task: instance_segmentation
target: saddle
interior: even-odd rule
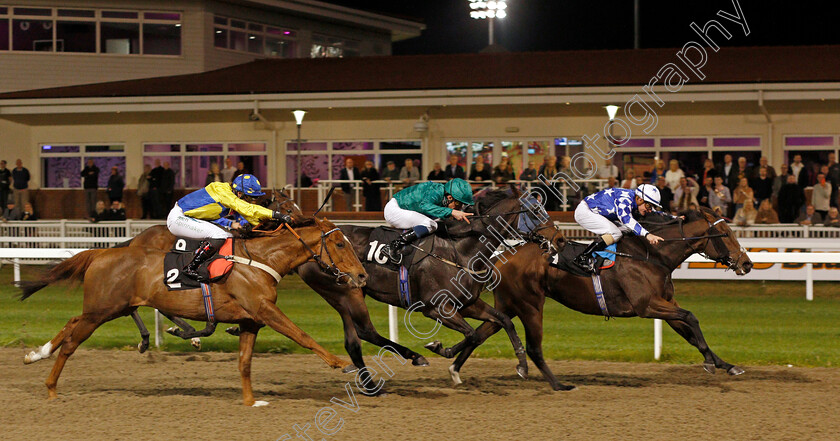
[[[567,241],[562,249],[549,255],[549,265],[553,267],[573,274],[579,276],[588,277],[592,274],[586,272],[573,262],[576,256],[585,250],[588,244],[571,241]],[[597,275],[604,270],[611,268],[615,265],[615,260],[616,245],[612,244],[603,251],[597,251],[592,254],[596,261],[595,266]]]
[[[184,275],[182,270],[190,263],[201,241],[182,238],[177,238],[173,247],[166,255],[164,259],[164,282],[170,291],[178,290],[198,289],[201,284],[197,281]],[[229,274],[232,269],[234,263],[226,257],[233,255],[233,238],[211,240],[212,245],[218,252],[199,267],[198,272],[212,283],[218,282]]]

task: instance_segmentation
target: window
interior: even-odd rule
[[[176,12],[155,12],[117,11],[86,9],[30,8],[12,8],[11,15],[8,8],[0,8],[0,50],[84,53],[170,55],[181,55],[181,14]]]
[[[312,44],[310,50],[310,58],[330,58],[351,57],[360,55],[360,44],[358,41],[342,39],[315,34],[312,38]]]
[[[245,171],[256,176],[264,186],[269,185],[268,162],[266,144],[261,142],[251,143],[178,143],[144,144],[144,165],[149,165],[154,168],[158,165],[164,166],[168,162],[170,167],[174,170],[176,177],[176,187],[197,188],[204,187],[207,183],[208,173],[214,165],[221,169],[225,168],[225,160],[230,159],[232,166],[236,167],[241,163]]]
[[[833,154],[836,158],[840,144],[840,138],[833,135],[823,135],[811,136],[796,135],[792,136],[785,136],[784,144],[785,146],[785,154],[783,162],[787,164],[792,164],[795,156],[800,154],[802,162],[809,172],[808,184],[814,184],[821,167],[830,163],[829,156]]]
[[[287,58],[292,58],[296,56],[296,31],[289,29],[278,28],[262,24],[243,21],[215,15],[213,29],[214,47],[221,49],[227,49],[272,57]]]
[[[415,165],[420,171],[423,178],[421,166],[423,156],[420,141],[350,141],[348,142],[305,142],[300,145],[300,161],[303,174],[313,180],[334,180],[339,178],[339,174],[347,158],[353,158],[355,167],[360,168],[364,165],[364,161],[372,161],[381,174],[386,168],[389,161],[393,160],[396,170],[400,170],[407,159],[413,160]],[[296,185],[298,155],[296,142],[287,142],[286,169],[286,184]]]
[[[40,146],[40,152],[42,172],[42,188],[81,188],[81,171],[87,159],[92,159],[100,171],[98,181],[99,187],[107,187],[111,168],[116,166],[121,175],[125,177],[126,162],[123,144],[61,145],[44,144]]]

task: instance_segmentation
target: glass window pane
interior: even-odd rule
[[[99,152],[97,153],[105,152],[124,152],[124,145],[90,145],[85,147],[85,152],[89,153]]]
[[[229,48],[234,50],[241,51],[246,51],[247,45],[247,37],[244,32],[236,31],[231,31],[230,36],[230,44]]]
[[[833,137],[829,136],[789,136],[785,138],[785,146],[831,146],[834,144]]]
[[[52,10],[48,8],[30,8],[14,7],[14,15],[40,16],[52,16]]]
[[[215,28],[214,33],[214,46],[218,48],[228,48],[228,30],[220,28]]]
[[[494,144],[491,142],[473,142],[471,145],[471,162],[476,162],[481,159],[487,166],[492,166],[493,162],[493,148]]]
[[[180,144],[145,144],[144,147],[144,152],[180,152]]]
[[[301,151],[316,150],[327,150],[327,143],[323,142],[301,142]],[[297,142],[287,142],[287,151],[297,151]]]
[[[467,162],[466,160],[468,147],[468,143],[464,142],[446,142],[447,156],[447,164],[450,156],[454,155],[458,157],[458,165],[462,166],[466,171],[467,167]],[[381,148],[384,149],[384,144],[386,143],[381,143]]]
[[[265,55],[284,58],[295,58],[296,47],[296,43],[292,41],[272,38],[267,38],[266,41]]]
[[[757,137],[743,138],[714,138],[713,143],[713,147],[745,147],[752,146],[759,147],[761,144],[761,138]]]
[[[233,27],[243,29],[245,29],[246,25],[244,21],[232,20],[230,20],[230,26]]]
[[[380,148],[384,150],[417,150],[421,149],[422,145],[420,141],[399,141],[395,142],[380,142]]]
[[[679,161],[680,170],[681,168],[687,177],[696,177],[702,175],[703,167],[708,156],[707,150],[700,152],[662,152],[660,158],[666,163],[666,170],[669,166],[669,161],[675,159]]]
[[[110,18],[133,19],[138,19],[138,12],[122,11],[102,11],[102,18]]]
[[[312,44],[311,46],[310,53],[310,57],[313,58],[322,58],[326,57],[326,47],[322,45],[318,44]]]
[[[229,144],[228,149],[230,151],[238,151],[242,152],[249,151],[266,151],[266,144],[262,143],[250,143],[246,144],[242,143],[236,144]]]
[[[421,168],[422,162],[421,160],[422,156],[418,153],[413,153],[407,154],[381,154],[380,174],[387,168],[387,163],[390,161],[394,162],[396,170],[401,170],[405,165],[406,160],[409,159],[413,160],[414,166],[419,172],[422,180],[425,176]]]
[[[245,172],[255,175],[263,186],[268,185],[267,176],[268,176],[267,165],[267,155],[244,156],[230,155],[228,157],[234,165],[235,167],[239,168],[239,162],[243,163]]]
[[[263,30],[263,26],[261,25],[256,24],[252,23],[249,23],[247,28],[250,30],[260,32],[264,31]]]
[[[256,53],[261,54],[264,52],[263,45],[263,38],[261,35],[249,34],[248,39],[248,51],[252,53]]]
[[[52,28],[54,22],[43,20],[18,20],[13,20],[13,49],[19,51],[53,51]]]
[[[222,152],[223,148],[222,144],[186,144],[186,152]]]
[[[528,162],[533,161],[537,170],[539,170],[540,166],[544,164],[545,160],[545,156],[550,154],[550,146],[549,142],[545,141],[532,141],[528,143]]]
[[[224,17],[214,16],[214,24],[225,25],[227,25],[228,21],[228,19]]]
[[[80,146],[63,146],[45,145],[41,145],[41,154],[60,153],[76,153],[80,152]]]
[[[58,9],[58,17],[95,17],[95,11],[91,10],[86,10],[64,9]]]
[[[375,162],[375,158],[376,155],[370,154],[365,155],[349,154],[333,154],[332,158],[331,179],[340,179],[341,170],[345,168],[345,163],[346,159],[351,158],[354,162],[353,166],[358,169],[362,169],[366,161],[371,161]],[[401,168],[404,162],[397,168]],[[374,168],[376,165],[374,162]]]
[[[180,20],[180,13],[171,13],[149,12],[144,12],[144,18],[148,20],[167,20],[176,21]]]
[[[759,160],[761,156],[762,151],[739,151],[734,149],[730,151],[714,151],[712,154],[713,163],[717,166],[722,166],[724,162],[724,156],[728,154],[732,155],[733,162],[737,168],[738,158],[742,156],[746,158],[748,167],[752,167],[756,164],[759,164]]]
[[[186,187],[191,188],[200,188],[207,185],[208,174],[211,166],[223,164],[222,160],[222,156],[189,156],[184,158],[185,164],[184,172]]]
[[[58,51],[71,52],[92,53],[96,52],[96,26],[95,22],[87,22],[77,21],[65,22],[59,21],[57,25],[57,35]]]
[[[662,138],[660,142],[661,147],[707,147],[707,138]]]
[[[328,155],[324,154],[311,155],[303,154],[300,159],[303,176],[309,177],[312,181],[328,179],[329,168],[328,165]],[[297,155],[287,155],[286,160],[286,170],[287,184],[295,185],[297,177],[296,171],[297,159]]]
[[[125,156],[113,157],[92,157],[84,157],[85,163],[90,159],[94,160],[94,165],[99,168],[100,172],[98,178],[98,185],[101,189],[107,187],[112,167],[116,166],[120,175],[125,177]]]
[[[523,164],[524,156],[523,152],[526,148],[524,142],[502,142],[502,152],[507,155],[511,167],[517,179],[519,178],[519,174],[527,164]]]
[[[4,15],[8,14],[8,8],[4,7],[0,7],[0,15]]]
[[[143,28],[143,48],[144,54],[169,55],[180,55],[181,51],[181,34],[179,26],[171,24],[156,24],[144,23]]]
[[[80,173],[82,162],[80,157],[76,156],[72,157],[50,157],[41,159],[42,168],[43,186],[51,188],[76,188],[81,187],[81,177]]]
[[[0,19],[0,50],[9,50],[9,19]]]
[[[175,188],[181,188],[181,170],[182,158],[178,156],[144,156],[143,161],[144,165],[150,165],[153,169],[159,166],[165,166],[168,162],[175,175]]]
[[[126,54],[139,54],[139,23],[117,23],[101,22],[100,27],[101,36],[100,43],[100,53]]]
[[[373,150],[373,142],[333,142],[333,150]]]

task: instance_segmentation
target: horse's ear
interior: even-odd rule
[[[518,198],[522,195],[521,189],[519,185],[514,183],[510,183],[508,184],[511,190],[514,197]]]

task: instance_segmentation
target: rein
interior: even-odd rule
[[[301,237],[290,224],[283,224],[271,233],[277,232],[285,228],[291,232],[310,254],[310,260],[314,260],[319,266],[323,272],[328,272],[336,277],[336,283],[341,284],[343,278],[351,279],[350,275],[343,272],[336,266],[335,261],[326,245],[326,239],[330,234],[341,230],[337,227],[322,233],[320,238],[321,242],[321,254],[316,253]],[[325,250],[330,260],[329,266],[323,261],[322,256]]]

